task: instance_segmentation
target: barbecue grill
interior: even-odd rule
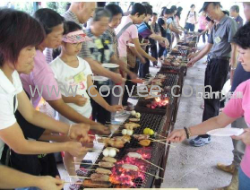
[[[150,146],[148,147],[143,147],[139,145],[137,140],[136,139],[132,137],[130,143],[126,143],[124,147],[125,148],[120,149],[120,151],[115,158],[119,161],[120,160],[124,158],[128,152],[133,152],[137,151],[144,152],[150,152],[150,156],[151,156],[148,160],[153,163],[160,166],[160,162],[164,154],[165,145],[156,142],[152,142]],[[164,134],[166,133],[162,130],[166,130],[166,124],[167,120],[165,116],[163,117],[159,115],[143,113],[141,115],[141,120],[138,122],[141,126],[138,128],[134,129],[134,134],[143,134],[143,130],[148,127],[149,127],[159,134]],[[144,178],[143,180],[139,177],[133,180],[134,186],[132,187],[137,188],[148,188],[153,186],[154,178],[154,177],[147,174],[144,174]],[[140,162],[144,162],[146,166],[146,172],[148,172],[152,174],[156,174],[158,169],[154,166],[150,165],[143,161],[138,161]],[[125,185],[122,185],[112,184],[111,188],[122,187],[130,187]],[[96,162],[97,163],[102,160],[103,156],[103,154],[101,154],[98,158]],[[91,170],[88,174],[87,176],[89,176],[94,172]],[[99,166],[94,166],[90,169],[96,169]],[[129,117],[125,122],[125,123],[129,122]],[[113,136],[122,135],[120,134],[114,134]],[[119,132],[123,127],[122,125],[119,129]]]

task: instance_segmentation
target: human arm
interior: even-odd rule
[[[207,45],[200,51],[199,52],[199,53],[188,62],[188,67],[192,67],[195,63],[201,59],[206,55],[208,54],[208,53],[211,49],[213,45],[214,44],[207,43]]]
[[[136,38],[132,39],[132,40],[135,45],[135,47],[139,54],[140,54],[144,57],[152,61],[153,62],[158,61],[156,59],[148,54],[143,50],[141,46],[138,38]]]
[[[64,182],[62,180],[48,176],[41,176],[43,177],[34,176],[24,173],[18,171],[4,166],[0,166],[0,189],[11,189],[29,187],[37,187],[41,189],[42,190],[49,190],[47,189],[54,190],[59,190],[63,188],[63,186]]]
[[[97,88],[89,88],[89,87],[93,86],[93,84],[92,79],[90,75],[88,75],[87,79],[88,89],[88,93],[90,94],[92,99],[101,106],[105,109],[110,112],[120,111],[124,108],[120,105],[117,105],[113,106],[109,105],[99,93],[96,89]]]
[[[231,44],[231,50],[232,48],[231,52],[230,67],[231,65],[230,78],[231,85],[232,85],[234,74],[234,72],[237,66],[237,57],[236,59],[237,55],[237,48],[236,44],[232,43]]]
[[[189,129],[191,133],[190,134],[191,136],[195,136],[205,134],[209,131],[212,130],[225,127],[231,123],[236,120],[236,118],[232,118],[228,116],[224,113],[219,114],[221,115],[212,118],[200,124],[190,127]],[[167,141],[176,142],[181,142],[187,138],[186,133],[184,129],[179,129],[181,130],[176,130],[171,133],[167,139]]]
[[[89,126],[84,124],[80,124],[74,125],[70,128],[70,126],[69,125],[59,121],[55,120],[47,115],[35,110],[31,104],[25,92],[23,91],[17,95],[18,102],[19,102],[18,106],[18,110],[27,121],[35,125],[52,131],[59,132],[65,134],[69,134],[70,137],[74,139],[81,135],[84,139],[85,138],[87,137],[87,133],[89,129]]]
[[[89,64],[94,74],[100,75],[109,78],[116,83],[121,83],[123,82],[123,78],[118,74],[110,71],[101,66],[101,64],[89,57],[88,58],[84,58],[84,60],[86,60]]]

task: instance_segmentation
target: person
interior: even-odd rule
[[[169,40],[167,37],[167,31],[166,33],[167,27],[167,23],[166,25],[164,14],[166,9],[167,9],[166,7],[162,7],[162,11],[160,17],[158,19],[158,23],[160,30],[162,38],[163,37]],[[159,48],[158,55],[159,59],[162,60],[164,55],[165,55],[166,49],[166,47],[161,45],[162,44],[159,44]]]
[[[93,60],[97,60],[100,64],[107,63],[113,63],[119,65],[120,61],[119,60],[114,53],[112,38],[109,34],[106,33],[110,19],[110,12],[103,8],[98,8],[95,12],[91,26],[86,31],[87,36],[91,39],[88,43],[88,47],[90,51]],[[111,115],[110,110],[105,109],[104,104],[101,105],[95,101],[91,101],[93,109],[92,115],[93,119],[103,124],[111,122]],[[103,94],[104,99],[111,105],[111,95],[110,93],[114,85],[111,80],[106,79],[105,81],[95,81],[94,85],[96,85],[98,90]],[[122,111],[122,106],[117,106],[116,111]]]
[[[119,61],[120,65],[120,72],[125,79],[127,74],[128,75],[129,75],[131,79],[134,79],[138,77],[136,73],[130,71],[127,66],[126,59],[125,62],[120,57],[120,55],[118,49],[118,40],[116,35],[115,30],[120,24],[122,19],[123,13],[123,12],[120,6],[119,6],[115,4],[111,3],[107,5],[104,8],[110,12],[111,16],[110,22],[109,23],[108,28],[106,32],[107,33],[111,36],[113,43],[113,47],[115,58],[121,61]],[[122,104],[123,94],[119,97],[116,97],[112,94],[111,100],[112,98],[112,104],[118,104],[116,103]],[[121,92],[120,89],[115,88],[115,94],[117,94]],[[123,84],[121,86],[123,90],[122,92],[124,92],[125,88],[125,83],[121,83]],[[123,112],[119,112],[120,115],[122,115],[126,113],[124,110]],[[111,122],[116,122],[113,118],[113,121]]]
[[[46,104],[48,110],[50,106],[66,118],[76,123],[83,123],[91,125],[90,128],[97,133],[106,134],[110,134],[110,130],[106,127],[99,123],[97,123],[88,118],[85,117],[76,111],[64,102],[61,95],[58,85],[53,72],[47,63],[43,51],[46,48],[58,48],[61,44],[62,36],[64,29],[64,24],[63,26],[64,19],[56,12],[50,9],[44,8],[36,11],[34,15],[35,19],[39,21],[43,27],[44,32],[45,31],[46,35],[45,39],[39,45],[36,51],[36,55],[34,59],[35,63],[33,70],[29,73],[24,73],[20,74],[21,80],[24,88],[29,97],[30,97],[34,107],[36,108],[41,100],[42,97],[49,104]],[[64,159],[64,163],[67,170],[70,175],[74,175],[77,173],[74,169],[74,158],[69,152],[65,152]],[[41,131],[45,135],[51,133],[48,131]],[[84,101],[82,97],[77,97],[79,101]],[[78,159],[87,153],[86,150]],[[66,89],[70,93],[70,89]]]
[[[89,19],[89,18],[93,16],[96,6],[96,2],[72,2],[69,9],[64,15],[65,20],[75,22],[81,26],[86,23]],[[114,82],[118,84],[122,83],[124,81],[123,80],[122,76],[116,73],[110,71],[100,66],[100,63],[99,63],[91,58],[91,54],[87,45],[87,42],[83,42],[83,46],[81,52],[79,53],[79,57],[83,58],[85,60],[89,63],[94,74],[104,76],[110,79]],[[82,31],[85,31],[84,27]]]
[[[59,57],[52,61],[50,65],[55,75],[56,81],[64,86],[60,86],[62,93],[65,86],[77,86],[77,95],[74,97],[69,97],[64,93],[62,97],[67,104],[81,114],[88,118],[92,117],[92,108],[89,95],[90,95],[92,99],[104,109],[109,112],[120,111],[122,108],[122,106],[116,106],[118,105],[111,106],[107,103],[94,87],[90,88],[93,85],[92,80],[92,76],[93,74],[90,67],[88,63],[79,57],[77,55],[82,47],[82,43],[85,39],[83,36],[84,34],[80,26],[70,20],[65,23],[67,29],[64,33],[63,38],[62,51]],[[73,123],[73,122],[64,117],[59,115],[60,120],[66,123]],[[85,101],[79,103],[77,96],[81,96],[85,98]]]
[[[190,8],[190,10],[187,15],[186,20],[185,28],[187,32],[192,31],[190,32],[194,32],[195,28],[195,26],[198,22],[197,21],[197,15],[195,10],[195,6],[193,3]]]
[[[190,56],[191,59],[188,64],[189,67],[193,66],[195,63],[207,54],[208,54],[207,63],[207,67],[205,73],[204,92],[208,94],[210,90],[213,94],[208,98],[204,95],[204,108],[202,121],[206,121],[206,120],[219,114],[220,104],[219,96],[215,97],[215,93],[221,92],[223,86],[226,81],[229,68],[229,59],[231,67],[235,67],[236,63],[236,46],[232,43],[232,39],[236,32],[237,28],[235,21],[231,18],[225,15],[224,14],[221,9],[221,4],[218,2],[205,2],[201,10],[206,12],[210,18],[216,22],[216,24],[213,28],[209,37],[207,45],[195,56]],[[208,135],[201,135],[190,141],[190,145],[197,147],[203,146],[211,142],[211,137]],[[229,57],[231,52],[231,58]]]
[[[174,18],[176,25],[177,28],[183,30],[184,32],[184,28],[180,25],[181,15],[183,8],[182,7],[178,7],[177,10],[176,15],[175,13]]]
[[[132,55],[127,53],[127,45],[129,42],[134,44],[135,48],[131,48],[135,51],[131,54],[138,56],[141,61],[145,63],[146,62],[144,58],[148,59],[153,62],[157,61],[156,60],[156,59],[145,52],[142,48],[139,41],[138,32],[137,28],[135,24],[141,24],[146,16],[146,11],[145,7],[141,4],[140,3],[136,3],[132,6],[132,10],[129,16],[123,16],[121,23],[115,30],[118,40],[118,49],[120,56],[120,60],[121,58],[124,62],[128,63],[131,71],[137,73],[138,69],[135,61],[130,62],[129,55]],[[127,106],[127,109],[130,110],[132,109],[132,105],[128,102],[129,95],[126,89],[124,92],[122,103],[123,106]],[[130,82],[130,78],[129,75],[125,84],[128,88],[130,92],[134,83]]]
[[[241,165],[238,172],[239,182],[239,186],[233,189],[248,190],[250,186],[250,131],[249,127],[250,125],[249,99],[250,95],[250,80],[247,80],[239,85],[236,89],[233,95],[221,114],[218,116],[213,117],[206,121],[200,124],[191,127],[173,131],[169,136],[167,140],[173,142],[180,142],[192,136],[204,134],[211,130],[225,127],[239,118],[244,116],[245,121],[248,125],[248,127],[241,135],[232,137],[233,139],[242,141],[246,146],[245,153],[244,157],[241,162]],[[245,71],[250,72],[250,31],[250,23],[248,23],[238,30],[234,37],[232,42],[236,44],[238,48],[239,56],[238,58],[242,65]]]
[[[160,31],[160,29],[158,23],[157,24],[158,17],[157,13],[153,13],[153,15],[152,15],[150,24],[151,30],[153,33],[158,35],[161,36]],[[150,48],[152,56],[157,60],[158,60],[158,54],[157,41],[152,39],[150,39],[150,44],[151,44]],[[154,62],[153,61],[153,66],[157,67],[158,61]],[[162,44],[163,46],[165,45],[163,44]]]
[[[234,155],[232,163],[230,165],[219,163],[217,164],[217,168],[233,175],[231,182],[228,186],[225,187],[220,189],[221,190],[227,189],[228,190],[234,189],[238,184],[238,178],[237,171],[239,170],[240,164],[244,155],[245,148],[245,144],[241,141],[238,141],[233,139],[233,144],[234,148],[233,151],[233,155]],[[250,79],[250,72],[245,70],[240,62],[239,61],[236,68],[231,68],[231,77],[232,83],[231,92],[233,93],[238,86],[243,82],[249,79]],[[244,119],[244,117],[241,117],[234,121],[231,125],[232,128],[246,128],[248,127]],[[245,17],[247,21],[250,21],[250,3],[243,3]]]
[[[0,42],[0,96],[2,104],[0,108],[0,162],[5,164],[7,163],[6,152],[3,152],[5,143],[13,150],[17,153],[22,154],[43,154],[52,153],[60,151],[67,151],[76,156],[87,150],[80,143],[88,140],[87,133],[89,126],[83,124],[71,125],[71,126],[55,120],[35,110],[30,103],[27,96],[23,90],[21,81],[18,72],[30,72],[34,67],[35,47],[39,45],[44,39],[44,33],[42,27],[36,20],[25,13],[9,9],[2,9],[0,12],[1,31]],[[25,119],[34,125],[41,127],[45,129],[61,133],[73,139],[79,139],[81,142],[50,143],[26,140],[14,114],[18,109]],[[11,170],[5,169],[1,173],[7,174]],[[13,184],[19,184],[22,188],[24,183],[13,182]],[[57,183],[54,183],[54,189],[57,184],[61,185],[58,180]],[[20,31],[19,35],[15,35],[16,31]],[[21,173],[15,172],[16,176],[17,176]],[[52,180],[47,181],[52,185]],[[30,178],[27,174],[25,178]]]
[[[199,26],[198,32],[201,33],[202,33],[203,41],[203,43],[206,43],[206,32],[204,32],[206,29],[207,23],[208,23],[206,19],[206,13],[203,11],[200,16],[198,20]],[[200,36],[199,35],[198,41],[200,40]]]
[[[16,170],[0,165],[0,172],[1,170],[0,177],[0,189],[11,189],[16,188],[35,187],[40,189],[38,190],[49,190],[47,189],[54,190],[60,190],[64,187],[64,182],[61,180],[57,178],[53,178],[49,176],[35,176],[20,172]]]
[[[235,5],[231,7],[230,10],[230,16],[233,17],[237,24],[238,28],[238,29],[243,26],[243,20],[241,16],[239,14],[239,10],[240,12],[239,7],[238,5]]]
[[[153,12],[152,11],[152,6],[149,5],[149,4],[145,5],[145,6],[147,13],[147,15],[144,20],[145,21],[138,25],[137,25],[140,42],[143,43],[141,44],[151,42],[151,40],[155,40],[157,41],[166,47],[170,46],[169,45],[169,41],[165,38],[164,38],[159,35],[155,34],[149,24],[149,21],[152,16]],[[149,68],[150,64],[150,63],[148,59],[146,59],[146,63],[139,63],[139,77],[141,78],[145,78],[150,76]],[[149,53],[149,46],[144,46],[146,52]],[[157,63],[152,63],[155,64]]]

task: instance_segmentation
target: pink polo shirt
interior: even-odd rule
[[[127,42],[132,41],[130,40],[138,38],[138,32],[137,27],[133,24],[127,28],[123,33],[118,40],[118,46],[119,56],[122,57],[127,57]],[[125,26],[130,22],[134,23],[133,22],[132,19],[128,16],[123,16],[122,19],[121,23],[115,30],[116,34],[118,34],[121,30]]]
[[[232,118],[239,118],[243,116],[249,128],[250,126],[250,80],[247,80],[239,85],[230,101],[229,102],[226,106],[223,111],[226,115]],[[250,178],[250,145],[248,145],[245,150],[245,154],[243,160],[242,158],[241,167],[242,169],[245,174]]]
[[[34,61],[35,63],[33,71],[28,75],[26,74],[21,74],[20,76],[23,86],[24,90],[28,93],[32,101],[33,106],[36,108],[42,96],[46,101],[51,101],[60,99],[61,98],[61,94],[59,90],[57,82],[54,77],[54,74],[49,65],[46,61],[46,58],[42,51],[38,50],[37,49],[36,54]],[[37,90],[35,93],[35,90],[36,86],[39,91],[39,94]],[[32,90],[29,89],[31,88]]]

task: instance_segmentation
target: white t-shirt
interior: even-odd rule
[[[0,130],[3,130],[15,124],[16,123],[16,119],[14,114],[18,106],[18,102],[17,100],[16,95],[22,92],[23,90],[21,81],[18,73],[15,70],[12,74],[12,77],[13,83],[8,79],[1,69],[0,70],[0,105],[1,103],[0,110]],[[0,159],[1,159],[4,146],[4,142],[0,139]],[[15,102],[15,109],[14,106],[14,98],[16,99]]]
[[[76,91],[76,95],[82,95],[86,98],[88,99],[86,103],[83,107],[77,105],[73,103],[67,103],[67,104],[79,113],[88,118],[90,118],[92,114],[92,107],[90,102],[90,98],[87,93],[87,76],[89,75],[93,75],[92,71],[89,65],[86,61],[79,57],[77,57],[79,61],[79,66],[76,68],[71,67],[61,60],[59,56],[56,59],[52,61],[50,65],[55,75],[55,79],[57,80],[60,91],[63,96],[72,96]],[[59,114],[59,118],[61,122],[62,121],[66,123],[72,124],[74,123],[63,116]],[[69,91],[70,87],[72,88],[73,92]]]

